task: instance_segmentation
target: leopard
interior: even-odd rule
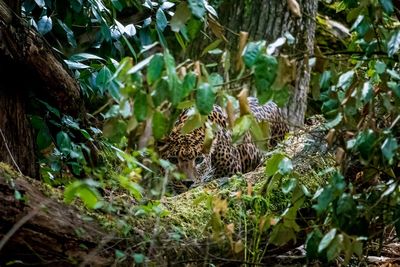
[[[228,117],[222,106],[214,105],[212,110],[207,119],[207,123],[211,123],[214,127],[214,135],[210,145],[205,146],[206,136],[206,123],[190,132],[185,134],[182,133],[182,128],[193,113],[193,109],[186,109],[180,114],[169,135],[163,139],[158,144],[158,150],[161,158],[167,160],[176,166],[178,170],[187,177],[180,184],[187,189],[217,178],[228,177],[240,173],[246,173],[255,169],[261,164],[266,153],[258,147],[252,138],[250,133],[246,132],[241,142],[236,144],[232,139],[232,131],[228,126]],[[269,147],[276,146],[277,143],[282,140],[289,129],[288,125],[282,111],[274,102],[270,101],[261,105],[256,97],[248,97],[247,99],[249,108],[251,113],[257,121],[267,121],[270,129]]]

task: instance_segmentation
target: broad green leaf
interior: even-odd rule
[[[171,103],[175,106],[181,101],[182,97],[182,85],[177,75],[175,68],[175,61],[173,57],[169,52],[168,50],[167,50],[164,55],[164,61],[167,73],[168,79],[169,80],[167,80],[170,93],[170,95]]]
[[[95,55],[88,53],[79,53],[72,55],[70,58],[71,61],[79,62],[89,60],[99,60],[104,61],[105,59]]]
[[[280,162],[278,166],[279,173],[282,173],[280,174],[285,175],[291,173],[293,169],[292,161],[289,158],[285,157],[280,161]]]
[[[332,187],[328,187],[324,188],[320,194],[319,193],[317,204],[313,205],[313,207],[317,212],[317,214],[321,214],[326,211],[333,198],[333,191]]]
[[[363,86],[362,90],[362,94],[361,94],[363,102],[365,103],[369,102],[372,98],[373,94],[373,89],[372,84],[368,81],[366,81]]]
[[[232,138],[233,142],[237,142],[250,128],[252,124],[253,119],[252,119],[251,115],[246,115],[239,117],[235,122],[232,133]]]
[[[291,228],[288,227],[283,224],[279,224],[274,227],[270,237],[270,242],[275,245],[280,246],[281,246],[285,244],[291,240],[296,240],[296,236],[295,231]]]
[[[275,57],[271,56],[261,55],[263,56],[259,56],[254,64],[254,68],[255,82],[257,90],[257,95],[259,99],[261,104],[267,102],[272,96],[271,86],[274,82],[277,75],[278,63]]]
[[[265,42],[261,41],[259,42],[252,42],[248,43],[243,52],[243,59],[246,66],[250,68],[254,65],[257,60],[262,54],[262,48],[265,47]]]
[[[260,149],[266,151],[268,150],[268,147],[270,135],[270,123],[267,121],[262,121],[258,122],[253,116],[251,125],[250,130],[251,135],[254,141],[256,146]]]
[[[275,153],[277,154],[273,154],[266,162],[265,170],[265,174],[269,177],[274,175],[279,169],[279,165],[282,160],[286,157],[285,155],[280,153]]]
[[[193,131],[194,130],[199,128],[203,126],[206,117],[203,118],[199,113],[195,113],[187,119],[182,128],[181,131],[182,134],[187,134]]]
[[[205,10],[204,1],[202,0],[188,0],[188,3],[193,15],[198,18],[201,19],[203,18],[205,14]]]
[[[329,262],[333,261],[335,259],[339,256],[342,246],[343,240],[343,235],[339,234],[335,236],[335,237],[330,244],[326,251],[327,258]],[[323,239],[321,242],[322,243]]]
[[[156,111],[153,116],[152,127],[153,134],[155,139],[161,139],[166,133],[168,129],[168,122],[162,112]]]
[[[306,246],[306,254],[308,259],[313,260],[314,260],[319,258],[318,247],[321,240],[323,236],[319,229],[314,229],[312,232],[307,235]]]
[[[144,92],[140,91],[138,91],[134,99],[134,114],[137,120],[140,122],[145,120],[147,116],[148,111],[147,96]]]
[[[162,54],[156,54],[151,60],[147,69],[147,80],[148,84],[152,85],[153,83],[161,77],[162,71],[164,67],[164,59]]]
[[[391,35],[389,40],[388,43],[388,53],[389,57],[391,57],[398,52],[398,51],[400,47],[400,30],[395,30]],[[390,0],[385,0],[388,1]]]
[[[318,253],[320,253],[329,246],[335,237],[336,235],[337,229],[333,228],[324,236],[319,244],[318,249]]]
[[[337,86],[343,88],[345,90],[347,90],[350,86],[353,80],[354,75],[354,71],[352,70],[351,70],[347,72],[342,74],[339,78],[339,80]]]
[[[377,61],[376,61],[375,65],[375,69],[378,74],[383,74],[385,72],[386,68],[386,64],[383,62],[379,60]]]
[[[39,150],[42,150],[50,146],[52,142],[52,139],[50,134],[47,128],[48,127],[41,129],[40,129],[37,135],[36,139],[36,143],[38,147]]]
[[[213,110],[213,106],[215,101],[215,94],[211,86],[207,83],[202,83],[198,88],[196,94],[196,105],[201,115],[208,115]]]
[[[71,140],[67,133],[63,131],[61,131],[57,134],[56,139],[56,141],[59,148],[63,153],[68,154],[71,150],[72,145]]]
[[[360,153],[362,157],[362,158],[367,159],[371,156],[373,156],[371,154],[374,148],[374,144],[376,140],[376,134],[370,129],[368,129],[358,134],[357,139],[356,137],[355,147]]]
[[[156,20],[157,26],[162,32],[167,27],[168,23],[168,22],[163,10],[160,8],[159,8],[156,13]]]
[[[52,30],[52,21],[51,17],[46,16],[42,16],[40,20],[39,20],[37,24],[39,33],[42,33],[40,34],[44,35]]]
[[[326,90],[329,89],[331,78],[332,74],[331,71],[324,71],[320,78],[320,80],[319,84],[322,90]]]
[[[103,66],[103,67],[99,72],[96,77],[96,84],[100,90],[102,95],[103,94],[104,94],[107,89],[108,89],[110,80],[112,76],[112,74],[108,67],[107,66]]]
[[[182,86],[182,98],[184,98],[188,96],[194,88],[196,84],[196,79],[197,79],[195,74],[193,73],[195,72],[188,72],[184,78]]]
[[[112,5],[119,11],[121,12],[123,8],[122,4],[118,1],[120,0],[111,0]]]
[[[203,56],[208,52],[215,49],[219,46],[222,41],[221,39],[217,39],[217,40],[208,45],[206,48],[204,48],[201,54],[201,56]]]
[[[217,73],[213,73],[208,76],[208,81],[211,86],[217,89],[221,88],[224,81],[222,76]]]
[[[50,105],[46,102],[41,100],[37,100],[41,103],[46,107],[48,111],[49,111],[53,114],[59,118],[60,118],[60,111],[56,108]]]
[[[393,0],[379,0],[380,4],[382,5],[383,9],[387,14],[391,15],[394,11],[394,7],[392,1]]]
[[[385,158],[388,160],[389,164],[393,164],[396,151],[398,148],[398,144],[396,138],[392,137],[394,136],[391,136],[387,137],[381,147],[382,152]]]
[[[67,186],[64,192],[64,200],[67,204],[71,203],[76,197],[82,198],[81,199],[87,207],[94,209],[99,208],[102,206],[101,196],[100,195],[96,188],[100,185],[94,181],[89,179],[83,181],[79,180],[72,183]]]
[[[152,94],[152,96],[153,102],[155,106],[160,106],[162,103],[170,98],[168,84],[166,80],[165,79],[161,79],[156,83],[156,87]]]
[[[133,256],[135,263],[140,264],[142,264],[144,262],[145,258],[146,257],[142,254],[134,253]]]
[[[342,113],[338,113],[336,117],[332,120],[326,123],[325,124],[326,129],[330,129],[335,127],[340,124],[341,120],[342,122],[343,117]]]

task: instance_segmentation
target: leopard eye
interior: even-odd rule
[[[173,164],[177,164],[178,162],[178,158],[174,156],[170,157],[169,156],[168,161],[171,162]]]
[[[195,164],[197,165],[202,163],[204,160],[204,156],[200,156],[202,155],[198,156],[197,156],[195,160]]]

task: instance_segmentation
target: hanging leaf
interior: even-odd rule
[[[147,96],[144,92],[140,91],[138,91],[134,99],[134,114],[137,120],[140,122],[145,120],[147,116]]]
[[[147,69],[147,81],[150,85],[152,84],[161,77],[162,71],[164,67],[164,59],[162,54],[159,53],[155,55],[154,56],[151,60]]]
[[[152,127],[154,138],[158,140],[165,136],[166,133],[168,129],[168,122],[165,116],[161,112],[157,111],[156,110],[153,116]]]
[[[213,110],[213,106],[215,101],[215,94],[211,86],[207,83],[202,83],[199,87],[196,93],[196,104],[199,111],[201,115],[207,115]]]
[[[195,72],[190,72],[185,75],[182,86],[182,98],[184,98],[188,96],[194,88],[196,85],[196,75],[193,73]]]
[[[393,159],[398,148],[398,144],[396,139],[392,136],[386,138],[384,142],[381,147],[382,152],[385,158],[388,160],[389,164],[393,164]]]
[[[168,23],[167,19],[164,13],[163,9],[159,8],[156,13],[156,20],[157,26],[162,32],[167,27]]]
[[[181,2],[177,7],[177,8],[173,16],[170,21],[170,26],[172,31],[177,32],[186,27],[185,26],[186,22],[191,18],[191,13],[186,3],[185,2]]]
[[[383,8],[384,11],[389,15],[391,15],[394,11],[394,7],[392,1],[393,0],[379,0],[380,3]]]

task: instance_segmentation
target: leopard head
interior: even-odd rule
[[[176,165],[178,170],[186,175],[186,180],[182,181],[189,187],[206,180],[213,175],[210,152],[205,150],[203,145],[204,139],[204,129],[200,128],[188,134],[182,134],[179,132],[174,132],[162,140],[162,144],[158,146],[161,158],[165,159]]]

